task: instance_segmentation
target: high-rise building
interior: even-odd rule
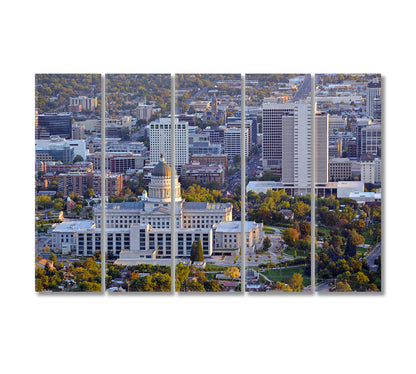
[[[329,121],[329,115],[325,112],[316,112],[315,121],[315,164],[316,168],[315,177],[315,183],[318,185],[322,185],[328,182],[328,166],[329,152],[328,154],[329,146],[329,137],[328,133]],[[341,139],[341,150],[342,148],[342,137]]]
[[[264,102],[262,109],[262,127],[263,131],[262,150],[263,166],[265,170],[271,170],[278,175],[282,176],[282,117],[288,115],[294,114],[296,103],[282,103]]]
[[[228,155],[228,160],[232,161],[236,155],[241,155],[241,129],[232,127],[226,129],[224,133],[224,153]],[[244,135],[245,133],[245,156],[247,157],[249,153],[249,129],[245,127]]]
[[[367,116],[371,118],[374,118],[374,103],[375,105],[374,99],[381,96],[381,84],[372,82],[368,84],[367,88],[366,109]]]
[[[293,189],[293,194],[298,195],[302,195],[310,193],[312,168],[311,133],[311,103],[295,103],[293,112],[281,116],[282,130],[282,183],[289,189]]]
[[[362,143],[361,137],[362,139],[361,133],[364,128],[368,126],[372,123],[371,119],[367,118],[359,118],[361,119],[357,119],[356,126],[356,140],[357,138],[356,145],[356,151],[357,155],[355,156],[359,159],[361,158],[362,152],[361,154],[362,147],[361,143]]]
[[[257,136],[258,130],[257,121],[257,117],[253,115],[246,115],[246,127],[250,127],[250,142],[252,146],[257,145]],[[227,117],[226,122],[227,120],[227,126],[233,126],[242,128],[241,127],[241,117]]]
[[[71,139],[72,135],[72,116],[68,113],[47,113],[36,115],[35,120],[35,139],[48,139],[54,135],[68,139]]]
[[[381,156],[381,144],[382,140],[381,133],[381,125],[373,125],[365,127],[361,131],[361,154],[367,154],[375,156]]]
[[[153,109],[152,105],[147,105],[143,103],[139,103],[136,109],[136,116],[137,120],[149,120],[153,113]]]
[[[310,194],[312,177],[312,143],[311,120],[311,103],[299,103],[294,104],[293,112],[286,114],[281,117],[282,129],[282,181],[287,191],[292,194],[297,195],[301,195]],[[325,112],[316,112],[315,123],[315,158],[316,166],[315,183],[319,186],[325,186],[328,181],[328,114]]]
[[[161,154],[163,154],[167,163],[171,164],[171,118],[163,118],[150,123],[150,162],[155,165],[160,159]],[[182,122],[175,118],[175,167],[180,168],[180,166],[189,163],[189,146],[188,127],[188,123],[184,121]]]
[[[366,161],[360,163],[361,169],[361,181],[365,183],[369,183],[374,184],[375,182],[375,162],[373,161]]]

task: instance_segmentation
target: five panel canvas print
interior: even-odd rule
[[[35,81],[36,208],[35,215],[35,291],[40,292],[104,292],[167,293],[224,292],[257,294],[298,293],[378,292],[382,290],[381,268],[382,106],[381,76],[377,74],[300,74],[246,74],[243,78],[238,74],[108,74],[104,78],[98,74],[36,74]]]

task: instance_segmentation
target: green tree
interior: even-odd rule
[[[57,256],[53,253],[51,253],[49,257],[49,260],[55,265],[57,260]]]
[[[187,289],[192,292],[205,292],[205,290],[204,285],[200,283],[195,279],[196,280],[191,280],[191,281],[187,283]]]
[[[267,237],[263,240],[263,251],[267,252],[271,246],[271,242],[269,238],[269,236],[265,236]]]
[[[176,278],[182,283],[183,282],[188,278],[190,272],[190,268],[188,266],[184,265],[180,262],[176,265],[175,274]]]
[[[129,291],[135,292],[139,292],[152,291],[155,285],[152,281],[152,277],[150,275],[146,275],[146,276],[135,278],[131,280],[129,287]]]
[[[198,241],[193,243],[191,250],[191,254],[190,259],[191,263],[198,262],[202,262],[204,261],[204,257],[202,243],[200,238],[198,238]]]

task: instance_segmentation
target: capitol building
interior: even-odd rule
[[[171,169],[162,156],[158,164],[154,167],[148,189],[148,193],[144,190],[140,201],[134,202],[110,203],[106,204],[105,224],[107,236],[107,253],[118,259],[116,263],[127,265],[134,265],[138,263],[164,263],[163,259],[170,259],[172,247],[171,228],[171,207],[175,211],[176,258],[183,259],[189,258],[193,242],[201,239],[204,255],[209,258],[214,255],[233,255],[237,254],[241,245],[241,222],[232,220],[232,205],[228,203],[186,202],[181,195],[181,188],[175,171],[175,194],[173,208],[171,196]],[[58,250],[65,254],[70,252],[79,256],[91,256],[97,251],[101,251],[101,226],[102,222],[101,205],[96,204],[93,208],[93,221],[80,220],[67,220],[53,228],[52,245]],[[262,224],[246,221],[246,249],[248,253],[261,247],[263,238]]]

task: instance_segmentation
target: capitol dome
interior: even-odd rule
[[[152,176],[161,177],[171,177],[171,169],[169,165],[165,162],[163,154],[161,154],[161,159],[157,165],[154,168],[152,172]]]

